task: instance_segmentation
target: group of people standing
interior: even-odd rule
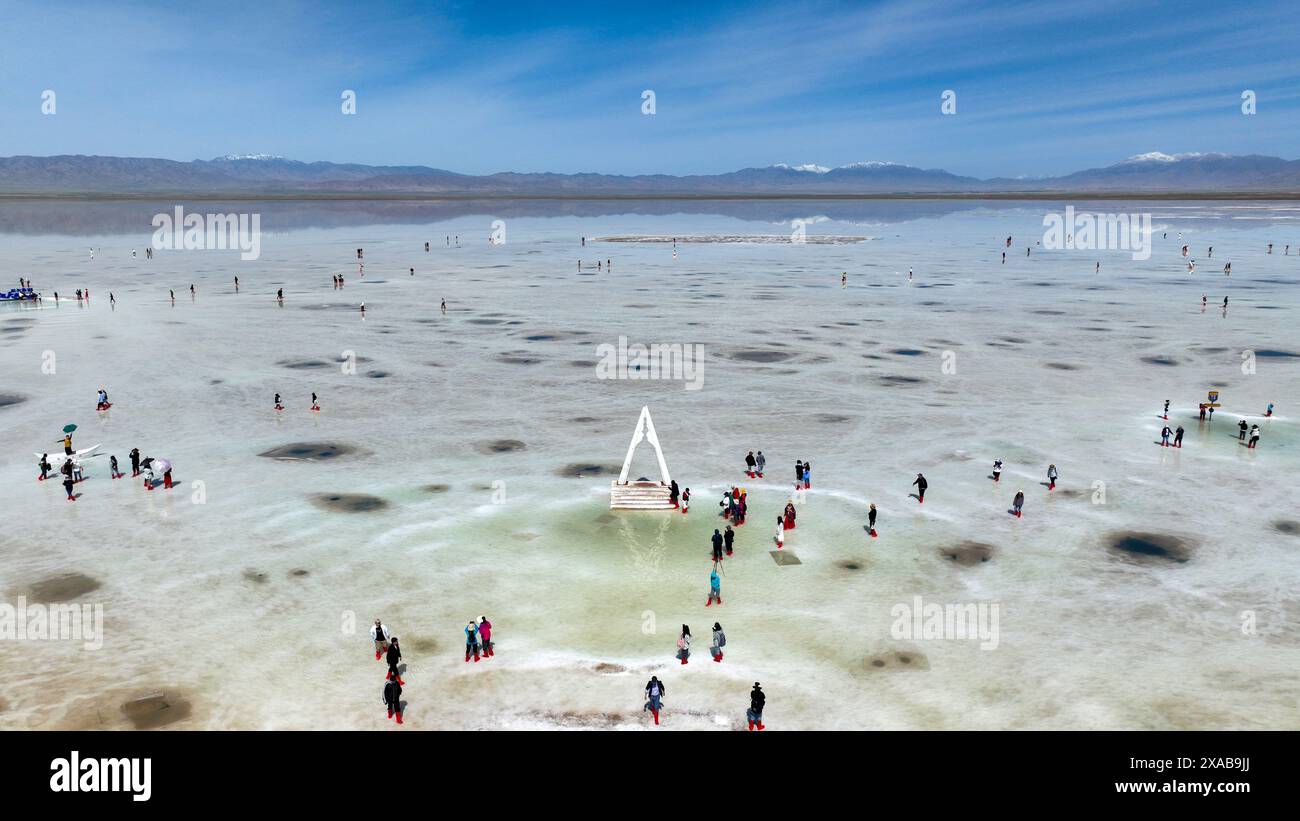
[[[389,719],[395,719],[397,724],[402,724],[405,706],[401,699],[404,684],[399,666],[403,658],[398,639],[380,619],[376,618],[369,634],[374,642],[375,660],[386,660],[388,668],[381,694]],[[469,662],[472,656],[474,663],[481,659],[494,657],[494,643],[492,637],[492,625],[485,615],[476,620],[471,619],[465,628],[466,644],[465,662]]]
[[[132,448],[129,454],[133,478],[143,475],[143,485],[146,490],[154,491],[158,471],[162,474],[163,489],[173,488],[172,469],[171,461],[141,456],[139,448]],[[58,470],[65,490],[67,501],[74,502],[78,499],[73,487],[85,479],[84,471],[73,444],[72,432],[66,432],[58,441],[64,446],[65,460]],[[43,453],[38,461],[38,482],[47,480],[54,469],[47,453]],[[110,478],[115,479],[123,478],[116,455],[110,455]],[[100,389],[101,405],[107,403],[106,394]]]
[[[663,701],[666,694],[666,686],[654,675],[645,685],[646,702],[642,710],[652,713],[655,726],[659,725],[659,717],[663,707]],[[748,729],[761,731],[767,729],[762,721],[766,698],[759,682],[755,682],[750,693],[750,704],[746,712]],[[714,623],[714,641],[715,661],[720,661],[722,656],[719,643],[719,639],[725,645],[725,638],[719,625]],[[689,628],[683,624],[683,636],[689,637]]]
[[[398,666],[402,658],[397,636],[392,635],[382,620],[377,618],[370,630],[371,637],[374,642],[375,660],[386,660],[388,669],[381,695],[387,710],[387,718],[396,720],[397,725],[403,723],[404,704],[401,700],[403,683]]]

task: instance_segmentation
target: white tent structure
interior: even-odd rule
[[[642,410],[631,440],[620,475],[611,485],[610,508],[615,509],[671,509],[670,490],[671,477],[647,405]],[[659,481],[628,481],[633,457],[638,446],[643,441],[648,441],[654,449],[661,475]]]

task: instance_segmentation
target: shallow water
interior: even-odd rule
[[[0,537],[0,597],[64,588],[105,609],[104,645],[0,640],[0,728],[135,727],[122,703],[161,692],[178,705],[164,726],[192,728],[383,728],[380,665],[365,634],[377,615],[403,640],[409,728],[645,727],[640,691],[652,673],[667,684],[665,728],[741,728],[750,685],[763,681],[770,728],[1298,728],[1296,593],[1299,361],[1296,325],[1300,256],[1280,253],[1298,218],[1293,205],[1162,203],[1105,210],[1152,210],[1157,228],[1155,254],[1143,263],[1124,252],[1040,251],[1024,257],[1053,204],[879,204],[808,224],[810,234],[872,238],[857,243],[699,242],[579,242],[579,236],[774,236],[834,205],[736,205],[733,217],[638,205],[505,212],[507,243],[490,245],[491,209],[397,215],[364,205],[267,206],[259,260],[224,251],[173,251],[142,259],[151,230],[144,205],[0,205],[0,269],[62,296],[89,287],[93,301],[0,306],[0,416],[11,447],[0,477],[0,500],[14,515]],[[672,475],[694,495],[691,514],[609,512],[608,492],[642,405],[650,406]],[[91,458],[74,505],[58,483],[34,483],[34,460],[71,421],[80,447],[100,443],[126,467],[129,448],[173,460],[178,487],[150,493]],[[917,597],[940,604],[999,604],[999,642],[891,637],[891,608]],[[624,336],[631,343],[701,344],[702,381],[599,379],[600,347]],[[752,506],[723,579],[724,607],[704,609],[718,496],[728,485],[746,486]],[[772,521],[789,497],[795,458],[813,461],[813,480],[785,546],[799,564],[773,561]],[[495,623],[497,657],[464,664],[462,625],[484,613]],[[1177,538],[1181,560],[1118,546],[1133,533]],[[1163,399],[1187,431],[1182,450],[1158,448]],[[1240,447],[1234,425],[1243,415],[1264,429],[1259,449]],[[709,661],[708,628],[719,619],[728,633],[725,662]],[[761,448],[769,461],[763,481],[743,477],[743,455]],[[1217,387],[1223,406],[1210,424],[1198,424],[1195,405]],[[682,622],[697,637],[690,665],[672,658]],[[1175,233],[1182,230],[1201,271],[1188,276]],[[917,471],[931,482],[924,506],[908,496]],[[867,503],[879,507],[878,539],[863,532]],[[1026,492],[1025,518],[1007,515],[1015,491]],[[658,470],[643,444],[633,476]],[[115,404],[105,415],[92,410],[101,385]],[[1049,461],[1061,470],[1056,491],[1043,487]],[[990,547],[987,561],[969,559],[971,541]],[[1000,484],[987,478],[994,458],[1006,461]],[[1243,351],[1257,351],[1254,373],[1243,373]]]

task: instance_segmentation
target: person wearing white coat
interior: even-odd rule
[[[382,623],[380,619],[376,619],[374,625],[370,630],[370,635],[374,643],[376,660],[381,659],[388,649],[389,645],[390,633],[387,627]]]

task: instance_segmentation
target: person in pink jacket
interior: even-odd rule
[[[486,617],[481,615],[478,630],[479,637],[484,658],[489,658],[494,656],[492,637],[492,625]]]

